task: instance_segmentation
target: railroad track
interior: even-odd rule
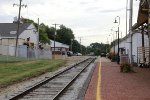
[[[28,89],[24,91],[22,91],[19,93],[10,98],[9,100],[58,100],[59,97],[62,96],[62,95],[73,83],[80,75],[86,68],[91,63],[96,59],[94,58],[89,58],[85,60],[68,68],[65,70],[53,76],[48,78],[45,80],[41,82],[36,84],[37,85],[32,86]]]

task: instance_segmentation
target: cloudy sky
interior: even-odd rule
[[[39,17],[40,19],[41,24],[42,22],[49,26],[51,26],[55,23],[62,24],[72,29],[77,40],[79,41],[80,36],[82,40],[81,43],[82,44],[86,46],[94,42],[100,42],[107,43],[111,41],[111,37],[109,35],[111,32],[111,28],[117,26],[113,23],[114,21],[116,16],[120,16],[120,31],[122,32],[122,36],[125,36],[125,29],[126,17],[125,19],[126,0],[22,0],[22,4],[26,4],[29,6],[26,8],[22,8],[21,15],[21,16],[32,19],[36,22]],[[18,8],[17,6],[13,7],[14,2],[15,3],[19,3],[19,0],[0,0],[0,21],[1,23],[12,22],[14,17],[18,15]],[[134,10],[133,15],[133,24],[136,23],[137,19],[138,8],[139,2],[135,0],[133,0],[134,2],[133,6]]]

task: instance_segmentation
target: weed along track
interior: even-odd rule
[[[32,86],[24,91],[20,91],[20,93],[16,94],[8,100],[58,100],[59,97],[63,95],[63,94],[73,83],[80,75],[89,65],[91,63],[96,59],[94,58],[89,58],[85,60],[68,68],[65,70],[51,77],[47,77],[46,79],[41,82],[36,84],[37,85]]]

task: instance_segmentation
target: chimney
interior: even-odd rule
[[[17,23],[18,21],[18,19],[15,15],[13,23]],[[20,21],[18,22],[23,23],[24,18],[21,16]]]

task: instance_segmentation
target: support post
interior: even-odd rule
[[[118,48],[117,59],[117,63],[118,65],[120,61],[119,52],[119,25],[118,27]]]
[[[149,3],[149,7],[148,10],[149,8],[148,13],[148,31],[149,43],[149,68],[150,66],[150,5]]]
[[[133,8],[133,0],[130,0],[130,12],[129,23],[129,27],[130,41],[130,58],[129,56],[130,60],[131,65],[133,61],[132,56],[132,22]]]
[[[144,46],[145,48],[144,43],[144,26],[142,24],[141,29],[142,27],[141,31],[142,30],[141,34],[142,32],[142,50],[143,58],[144,64],[146,62],[145,55],[145,50]]]

